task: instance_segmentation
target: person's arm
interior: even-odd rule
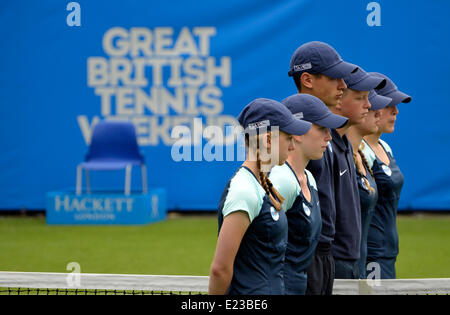
[[[208,293],[211,295],[225,294],[230,286],[233,274],[233,266],[236,255],[243,237],[247,229],[250,224],[250,220],[247,212],[241,211],[238,211],[231,213],[225,217],[220,230],[214,258],[210,269],[209,288]]]
[[[298,195],[300,194],[301,190],[300,186],[297,181],[296,176],[291,168],[285,164],[281,166],[276,166],[272,169],[270,173],[269,178],[272,183],[274,187],[283,197],[285,199],[282,205],[283,210],[286,211],[290,210]]]

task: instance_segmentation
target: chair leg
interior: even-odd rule
[[[148,191],[147,174],[147,170],[146,165],[142,165],[141,167],[142,181],[142,190],[145,195]]]
[[[130,195],[131,179],[132,164],[128,164],[126,167],[125,185],[125,195]]]
[[[82,166],[80,165],[77,166],[76,183],[76,195],[81,195],[82,191]]]
[[[86,182],[86,186],[87,194],[91,194],[91,188],[90,177],[90,173],[88,169],[86,169],[85,172]]]

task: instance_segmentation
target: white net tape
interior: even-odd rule
[[[46,273],[24,272],[0,272],[0,288],[36,288],[59,289],[92,289],[115,290],[173,291],[198,292],[207,292],[209,277],[205,276],[181,276],[104,274],[72,273]],[[450,294],[450,278],[435,278],[431,279],[406,279],[384,280],[349,280],[335,279],[333,294],[340,295],[381,295],[385,294],[394,295],[419,294]]]

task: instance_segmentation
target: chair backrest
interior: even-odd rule
[[[101,161],[126,161],[134,163],[143,163],[143,156],[140,154],[134,126],[131,122],[125,121],[119,121],[105,120],[98,123],[94,128],[90,147],[85,160],[86,162],[98,160]]]

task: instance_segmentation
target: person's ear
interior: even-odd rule
[[[310,73],[304,72],[303,72],[300,77],[300,81],[302,85],[303,86],[307,88],[312,89],[313,87],[314,78]]]
[[[303,136],[298,135],[294,135],[292,136],[294,140],[294,145],[297,141],[297,143],[302,143],[303,141]]]
[[[271,132],[267,132],[265,135],[265,143],[267,148],[270,149],[272,142],[272,134]]]

